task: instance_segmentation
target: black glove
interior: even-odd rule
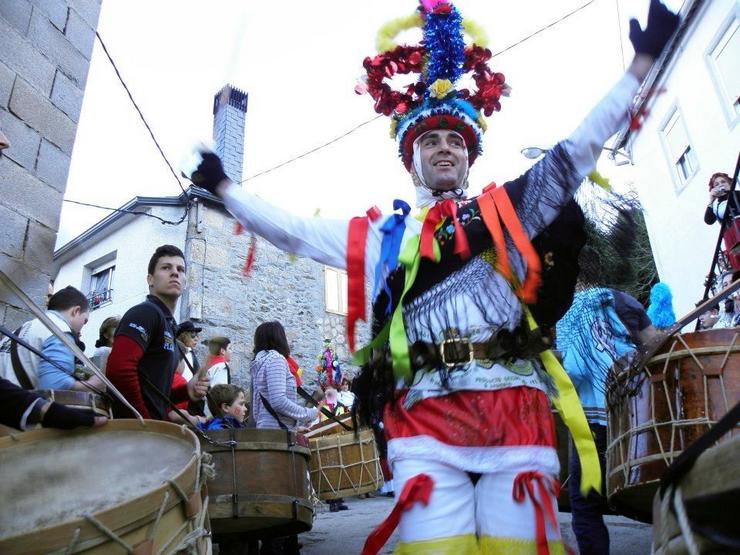
[[[651,0],[649,10],[646,28],[642,30],[637,20],[633,18],[630,21],[630,28],[629,37],[636,53],[650,55],[655,59],[659,58],[661,53],[678,26],[679,22],[679,17],[666,8],[659,0]]]
[[[42,427],[46,427],[62,429],[73,429],[82,426],[90,427],[94,425],[96,414],[91,410],[72,408],[53,402],[52,402],[44,415],[42,422]]]
[[[224,171],[222,163],[219,157],[214,153],[210,151],[201,151],[201,155],[202,159],[196,170],[192,173],[191,178],[192,183],[216,195],[216,188],[219,183],[228,178]]]

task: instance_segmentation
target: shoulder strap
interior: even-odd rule
[[[230,368],[227,362],[224,362],[225,367],[227,372],[227,383],[230,384],[232,383],[231,373]]]
[[[18,352],[18,344],[16,340],[11,339],[10,344],[10,353],[12,366],[17,380],[20,386],[25,389],[30,390],[34,389],[31,381],[27,373],[20,360]],[[22,326],[15,331],[15,335],[19,336]]]
[[[288,427],[282,422],[274,409],[264,396],[260,392],[260,397],[264,406],[268,412],[277,422],[281,429],[286,430],[284,431],[289,431]]]

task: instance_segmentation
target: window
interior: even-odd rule
[[[732,127],[740,118],[740,70],[740,21],[736,8],[720,28],[719,32],[711,43],[707,53],[707,61],[726,116]]]
[[[325,311],[345,315],[347,314],[347,275],[345,271],[340,270],[326,266],[325,269]]]
[[[109,266],[106,268],[93,271],[91,275],[90,290],[88,297],[91,310],[112,302],[112,289],[115,266]]]
[[[698,161],[690,143],[688,134],[679,108],[675,107],[665,122],[661,130],[661,137],[674,181],[676,192],[680,193],[690,180],[698,172]]]

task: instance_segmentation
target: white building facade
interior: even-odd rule
[[[682,10],[683,26],[678,39],[661,64],[654,68],[645,85],[658,92],[647,104],[648,116],[639,130],[626,131],[617,139],[617,146],[627,148],[633,157],[636,187],[643,205],[652,248],[660,278],[672,288],[677,316],[688,313],[703,296],[705,279],[709,270],[719,231],[719,225],[705,225],[703,217],[709,198],[707,185],[710,176],[718,171],[733,174],[740,144],[740,105],[737,100],[740,95],[740,2],[736,0],[686,1]],[[642,106],[639,100],[633,108]]]

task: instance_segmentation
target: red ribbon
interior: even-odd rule
[[[246,258],[245,263],[242,269],[242,275],[246,278],[249,274],[253,264],[256,250],[256,237],[252,232],[249,239],[250,241]],[[236,222],[234,232],[235,235],[241,235],[244,230],[243,226],[238,222]]]
[[[530,499],[535,509],[536,525],[536,535],[537,555],[549,555],[549,550],[545,528],[545,516],[549,520],[552,527],[557,530],[558,525],[553,506],[551,495],[557,497],[559,490],[559,485],[554,479],[547,477],[536,471],[518,473],[514,480],[512,494],[514,500],[518,503],[524,503],[526,496]],[[537,485],[538,495],[535,495],[535,484]]]
[[[446,199],[436,204],[429,210],[423,223],[420,241],[420,255],[434,261],[434,235],[437,225],[446,218],[451,218],[454,228],[455,245],[454,252],[464,259],[470,258],[470,251],[466,235],[460,223],[457,218],[457,204],[451,199]]]
[[[392,511],[384,521],[370,533],[364,545],[361,555],[376,555],[385,544],[398,525],[402,513],[410,509],[416,502],[420,502],[424,506],[428,506],[434,483],[432,479],[428,474],[420,474],[413,477],[406,482],[400,495]]]
[[[353,352],[355,347],[354,332],[357,320],[366,321],[365,283],[364,276],[366,239],[369,222],[377,220],[381,215],[380,209],[374,206],[367,211],[366,216],[353,218],[349,221],[346,259],[348,300],[346,329],[349,351]]]
[[[501,272],[507,279],[511,280],[511,271],[508,261],[501,223],[505,226],[515,246],[526,262],[527,270],[524,282],[514,291],[518,297],[528,305],[536,302],[538,289],[541,282],[541,264],[539,256],[529,240],[504,187],[496,188],[495,184],[490,184],[478,199],[478,204],[484,222],[492,236],[496,255],[497,270]]]

